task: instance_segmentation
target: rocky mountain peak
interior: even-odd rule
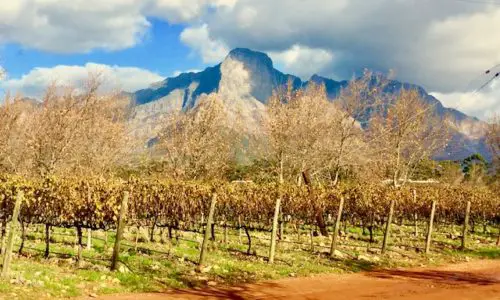
[[[236,48],[229,53],[222,63],[196,73],[184,73],[155,84],[148,89],[140,90],[133,94],[136,106],[133,122],[139,134],[153,137],[161,122],[161,116],[170,113],[174,110],[187,110],[197,105],[200,97],[216,92],[224,101],[230,116],[242,116],[240,121],[253,130],[258,130],[259,121],[266,113],[265,105],[275,90],[289,83],[296,89],[303,88],[312,83],[324,85],[330,99],[334,102],[342,88],[348,85],[348,81],[338,81],[314,74],[309,81],[304,82],[297,76],[285,74],[274,68],[272,60],[267,54],[244,48]],[[383,91],[388,94],[398,93],[402,89],[416,89],[429,104],[435,105],[437,113],[454,128],[454,137],[446,151],[446,155],[441,159],[459,159],[477,152],[487,156],[486,147],[482,138],[483,124],[479,120],[470,117],[456,110],[444,107],[439,100],[430,95],[420,86],[387,79],[388,83]],[[377,84],[375,79],[373,84]]]
[[[273,63],[270,57],[266,54],[262,52],[255,51],[245,48],[236,48],[231,51],[226,58],[226,60],[229,59],[237,60],[241,62],[246,65],[251,66],[268,69],[269,70],[273,70]]]

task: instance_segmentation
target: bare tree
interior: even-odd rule
[[[235,124],[228,124],[227,112],[221,99],[217,94],[212,94],[202,98],[194,108],[187,111],[174,112],[166,117],[164,128],[159,136],[159,142],[156,147],[157,152],[160,156],[165,167],[165,171],[171,176],[178,179],[211,179],[223,177],[234,163],[241,139],[238,129],[232,126]]]
[[[327,139],[334,135],[334,125],[330,120],[334,113],[335,108],[332,103],[328,101],[324,86],[320,85],[312,85],[304,90],[293,91],[290,84],[285,91],[278,91],[271,98],[268,104],[268,118],[264,127],[269,140],[268,159],[274,163],[281,183],[285,177],[291,179],[305,171],[312,172],[323,167],[328,158],[328,153],[324,151]]]
[[[300,181],[301,177],[308,186],[312,185],[312,178],[311,174],[323,167],[328,158],[328,153],[325,149],[327,139],[332,137],[334,133],[334,127],[330,119],[334,112],[335,108],[332,103],[328,100],[324,85],[311,85],[304,90],[293,91],[289,83],[285,91],[276,92],[271,98],[268,105],[268,118],[265,125],[268,138],[270,143],[268,159],[274,164],[277,171],[279,183],[283,183],[286,177],[290,179],[296,176]],[[323,235],[327,235],[322,209],[315,208],[317,222]]]
[[[425,102],[417,90],[407,90],[403,89],[400,92],[387,107],[372,117],[369,126],[369,134],[371,149],[374,149],[378,158],[385,166],[392,178],[394,185],[398,186],[402,178],[404,183],[408,180],[418,162],[434,154],[445,146],[448,140],[448,133],[447,129],[439,116],[435,113],[434,106]]]
[[[33,104],[18,97],[13,98],[7,93],[0,108],[0,170],[5,173],[16,174],[26,174],[30,161],[30,155],[28,147],[28,142],[27,138],[29,126],[25,126],[30,120],[29,115],[34,108]]]
[[[498,167],[500,167],[500,116],[497,115],[492,118],[488,125],[488,130],[486,135],[486,139],[492,155],[494,164]]]
[[[108,172],[123,156],[123,151],[127,150],[126,112],[128,108],[127,101],[115,94],[105,95],[99,95],[100,82],[98,76],[92,76],[83,88],[79,89],[72,87],[59,88],[54,85],[48,88],[40,106],[32,112],[28,139],[33,158],[33,173],[41,177],[57,174],[87,174]]]
[[[363,140],[365,133],[363,127],[368,123],[372,111],[376,111],[382,105],[384,96],[383,91],[386,85],[386,81],[383,76],[376,75],[366,70],[362,77],[358,78],[353,78],[346,87],[342,89],[338,98],[334,100],[335,109],[329,119],[332,124],[332,133],[328,138],[324,139],[325,145],[324,151],[330,156],[330,160],[324,165],[331,170],[330,176],[335,186],[339,181],[339,175],[341,171],[349,166],[352,167],[357,164],[363,164],[367,163],[367,145]]]

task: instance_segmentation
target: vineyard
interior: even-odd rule
[[[128,196],[128,208],[124,213],[124,227],[147,228],[153,237],[156,229],[167,229],[170,237],[174,230],[203,232],[203,225],[210,224],[212,230],[205,230],[205,239],[214,239],[215,228],[223,228],[227,239],[228,228],[244,230],[248,238],[248,254],[252,243],[249,231],[271,232],[271,244],[283,235],[283,228],[309,228],[311,235],[317,235],[321,227],[334,226],[333,236],[335,240],[341,224],[359,227],[370,232],[370,242],[373,242],[373,232],[377,227],[385,231],[384,248],[389,237],[391,223],[414,224],[417,232],[417,222],[428,223],[431,215],[433,224],[445,226],[464,226],[464,238],[468,230],[467,225],[472,225],[472,230],[479,225],[497,227],[500,223],[500,197],[488,189],[444,186],[411,186],[399,188],[379,185],[356,185],[333,188],[326,187],[314,188],[283,185],[258,185],[251,183],[223,183],[169,182],[138,180],[123,181],[98,179],[86,180],[61,180],[51,179],[39,182],[29,182],[20,178],[3,178],[0,183],[1,219],[4,238],[7,223],[11,222],[17,196],[22,192],[23,196],[21,201],[18,219],[22,226],[22,241],[24,245],[25,229],[31,226],[45,225],[46,231],[46,256],[50,250],[49,230],[53,227],[76,229],[80,246],[82,245],[82,229],[116,231],[124,194]]]
[[[476,224],[498,224],[500,216],[500,197],[486,188],[449,187],[445,186],[411,186],[400,188],[379,185],[347,186],[336,188],[325,187],[312,189],[306,187],[231,183],[215,183],[211,184],[138,181],[123,182],[96,179],[90,181],[52,180],[36,183],[13,179],[0,181],[1,217],[3,223],[10,221],[17,191],[24,191],[24,201],[22,205],[19,220],[25,224],[41,224],[59,227],[76,227],[107,230],[116,228],[117,220],[124,191],[130,192],[129,208],[127,219],[128,225],[190,228],[199,222],[208,212],[212,196],[215,192],[218,196],[215,218],[218,222],[224,222],[234,225],[240,224],[270,229],[274,212],[276,199],[281,198],[281,212],[288,223],[298,225],[314,225],[319,213],[326,217],[336,215],[341,197],[345,199],[343,218],[367,226],[372,222],[379,222],[386,217],[391,200],[395,200],[394,217],[398,219],[413,220],[416,214],[424,219],[430,214],[432,201],[437,200],[436,222],[462,224],[467,202],[471,202],[470,222]]]

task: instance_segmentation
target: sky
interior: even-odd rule
[[[500,63],[500,0],[229,0],[0,0],[0,66],[6,71],[0,82],[0,90],[20,93],[32,97],[39,97],[49,83],[80,84],[91,73],[99,72],[105,81],[105,88],[112,89],[120,88],[131,92],[181,72],[200,70],[220,62],[232,48],[245,47],[269,53],[278,69],[307,79],[315,73],[335,79],[348,79],[366,68],[382,72],[393,71],[397,79],[420,85],[448,106],[485,120],[500,111],[500,82],[494,81],[479,92],[474,91],[488,79],[484,71]]]

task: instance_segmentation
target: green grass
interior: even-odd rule
[[[360,228],[348,228],[349,239],[343,238],[340,242],[340,250],[346,256],[342,259],[330,259],[327,254],[329,247],[329,238],[314,236],[314,249],[312,253],[307,229],[302,232],[300,244],[296,232],[286,232],[284,240],[278,243],[275,265],[267,264],[269,234],[262,232],[252,232],[252,255],[247,255],[246,236],[242,235],[240,244],[237,231],[232,229],[228,245],[221,244],[222,234],[218,232],[217,241],[211,244],[207,260],[207,267],[199,273],[197,264],[201,234],[183,232],[181,240],[152,243],[142,237],[135,250],[135,233],[127,232],[119,260],[124,264],[120,272],[109,272],[109,262],[114,236],[110,233],[106,248],[102,232],[94,232],[92,250],[83,249],[84,263],[81,269],[76,268],[74,256],[76,252],[74,230],[56,229],[51,238],[51,254],[48,260],[43,258],[45,246],[42,233],[32,231],[28,233],[23,256],[13,256],[11,279],[0,280],[0,299],[38,299],[61,298],[118,293],[163,291],[172,288],[185,288],[203,286],[208,284],[227,285],[288,277],[310,276],[314,274],[358,272],[375,268],[406,267],[464,261],[471,258],[500,259],[500,249],[493,246],[495,233],[474,235],[470,237],[467,251],[458,251],[459,239],[451,239],[436,231],[433,253],[427,256],[414,250],[423,247],[423,235],[425,228],[419,228],[421,235],[417,238],[413,237],[413,228],[409,226],[394,226],[395,237],[391,239],[392,250],[383,256],[379,254],[382,230],[375,230],[376,241],[367,252],[367,237]],[[451,229],[439,228],[444,232]],[[361,259],[360,255],[370,259]]]

